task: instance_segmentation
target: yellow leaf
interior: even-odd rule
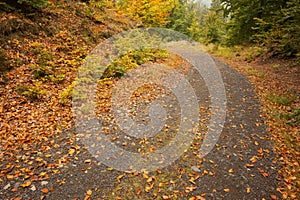
[[[195,180],[192,176],[191,179],[188,181],[191,182],[192,184],[196,184],[194,180]]]
[[[68,154],[71,156],[73,156],[74,152],[75,154],[75,149],[69,149]]]
[[[117,178],[118,183],[120,183],[122,178],[124,177],[123,173],[121,176],[120,174]]]
[[[27,187],[31,185],[31,181],[28,181],[22,184],[19,185],[22,187]]]
[[[224,191],[226,192],[230,192],[230,189],[229,188],[225,188]]]
[[[91,196],[92,194],[92,190],[88,190],[87,193],[87,195]]]
[[[91,159],[88,159],[83,162],[85,163],[91,163]]]
[[[8,178],[6,179],[13,179],[14,177],[14,175],[7,174],[9,175],[5,176]]]
[[[147,174],[145,173],[144,172],[142,176],[144,176],[142,177],[148,179],[149,178]]]
[[[151,189],[151,187],[150,186],[146,186],[145,188],[145,192],[149,192]]]
[[[149,183],[153,181],[153,177],[149,177],[146,182]]]
[[[42,162],[43,160],[43,159],[39,157],[37,158],[36,159],[37,162]]]
[[[159,187],[162,187],[168,184],[168,181],[164,181],[166,182],[161,182],[159,183]]]
[[[250,193],[251,192],[251,188],[249,186],[246,190],[247,193]]]

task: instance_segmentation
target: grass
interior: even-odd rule
[[[282,106],[280,105],[285,106],[291,105],[292,102],[296,99],[296,95],[293,93],[285,93],[281,95],[271,94],[268,96],[269,101],[276,104],[277,105]]]
[[[263,73],[259,72],[250,66],[246,66],[248,67],[244,67],[246,68],[246,72],[250,75],[252,75],[260,78],[264,78],[265,77],[265,73]]]
[[[263,52],[264,52],[262,48],[254,46],[246,47],[242,46],[238,46],[228,47],[214,44],[210,44],[205,47],[205,48],[208,52],[214,54],[214,55],[229,59],[229,58],[238,57],[243,57],[245,61],[250,62],[254,61],[256,58],[263,54]]]

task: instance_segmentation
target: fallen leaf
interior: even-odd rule
[[[251,188],[249,187],[247,187],[246,192],[249,193],[251,192]]]
[[[7,176],[6,174],[7,179],[12,179],[16,177],[13,175],[8,174]]]
[[[229,191],[230,193],[230,189],[229,188],[225,188],[224,191],[228,193]]]
[[[120,175],[117,177],[118,184],[119,183],[120,183],[122,178],[124,177],[124,174]]]
[[[69,149],[68,154],[71,156],[73,156],[74,152],[75,154],[75,149]]]
[[[245,166],[249,168],[253,168],[255,166],[252,164],[247,164],[249,163],[245,164]]]
[[[42,188],[41,192],[42,191],[45,195],[46,194],[50,191],[46,188]]]
[[[92,190],[88,190],[87,193],[87,195],[91,196],[92,194]]]
[[[31,181],[28,181],[22,184],[19,185],[22,187],[27,187],[31,185]]]

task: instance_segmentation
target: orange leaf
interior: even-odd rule
[[[230,189],[229,188],[225,188],[224,191],[226,192],[230,192]]]
[[[50,191],[46,188],[43,188],[41,191],[46,194]]]
[[[250,193],[251,192],[251,188],[249,186],[246,190],[247,193]]]
[[[31,185],[31,181],[28,181],[22,184],[19,185],[22,187],[27,187]]]

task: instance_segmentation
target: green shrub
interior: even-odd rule
[[[5,52],[1,50],[0,51],[0,64],[1,62],[0,67],[0,72],[1,72],[5,71],[9,69],[10,63],[8,59],[7,60],[7,56]]]
[[[296,125],[296,126],[300,124],[300,106],[297,107],[299,108],[297,108],[291,112],[287,114],[282,115],[282,117],[286,119],[288,124],[292,125]]]
[[[41,79],[51,74],[51,73],[48,68],[48,67],[44,65],[32,64],[31,63],[30,67],[34,76],[34,78],[39,79]]]
[[[16,9],[12,6],[4,2],[0,2],[0,10],[6,11],[7,12],[11,12],[12,11]]]
[[[65,79],[65,75],[63,74],[59,74],[55,76],[54,75],[50,75],[49,78],[50,80],[54,82],[59,83],[63,82]]]
[[[75,80],[65,89],[59,93],[59,103],[64,104],[69,103],[73,97],[73,100],[76,100],[81,99],[87,97],[82,94],[79,93],[80,89],[79,87],[75,89],[77,89],[78,90],[74,90],[75,86],[81,81],[79,80]],[[86,80],[82,80],[83,82]]]
[[[286,94],[279,95],[273,94],[269,95],[269,100],[274,103],[278,105],[288,106],[289,105],[296,99],[296,95],[293,93],[284,93]]]
[[[118,77],[122,77],[126,72],[139,66],[140,65],[151,62],[155,62],[159,59],[163,59],[168,57],[169,53],[165,50],[151,49],[145,49],[141,50],[131,51],[128,52],[124,55],[117,59],[111,64],[107,67],[103,74],[101,78]]]
[[[17,0],[18,5],[19,4],[31,6],[34,8],[44,7],[48,5],[48,1],[46,0]]]
[[[20,85],[22,86],[17,86],[16,88],[17,92],[30,99],[31,100],[35,100],[40,98],[47,93],[43,90],[38,87],[34,87],[25,85]]]
[[[38,55],[38,63],[41,64],[47,65],[50,61],[52,61],[55,57],[52,52],[45,50],[41,51]]]
[[[72,96],[72,92],[74,88],[74,84],[69,85],[66,89],[65,89],[59,93],[59,103],[64,104],[68,103],[69,102],[70,102]]]

